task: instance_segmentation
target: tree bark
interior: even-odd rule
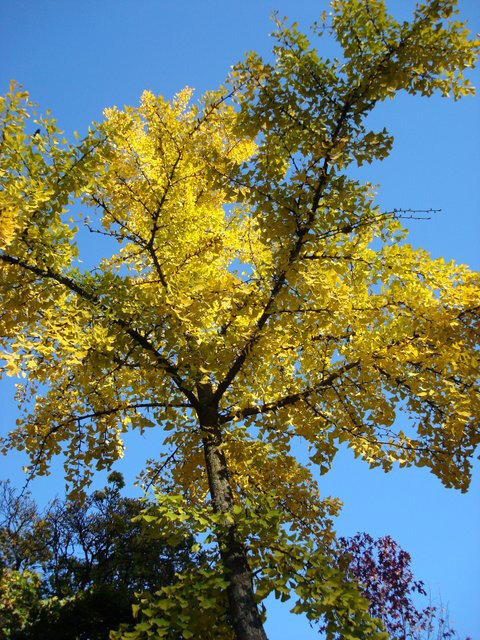
[[[248,562],[247,553],[242,540],[238,539],[237,527],[233,524],[227,527],[218,540],[221,557],[229,584],[227,590],[230,618],[237,640],[267,640],[254,595],[252,574]],[[222,436],[217,404],[213,401],[213,391],[210,383],[197,384],[200,405],[199,418],[201,427],[205,459],[210,491],[214,510],[219,513],[227,513],[231,511],[234,503],[225,456],[221,448]]]

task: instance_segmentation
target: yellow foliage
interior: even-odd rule
[[[467,489],[471,456],[479,440],[479,276],[463,265],[448,264],[406,244],[400,212],[383,212],[375,205],[371,186],[349,178],[348,166],[386,157],[393,142],[387,131],[369,132],[365,119],[378,103],[402,90],[418,95],[451,94],[456,98],[473,92],[463,74],[474,62],[479,42],[469,40],[463,24],[450,18],[453,2],[429,2],[418,9],[411,23],[397,24],[379,0],[364,3],[356,0],[335,0],[331,26],[344,50],[343,64],[321,59],[305,36],[280,22],[273,64],[251,54],[234,69],[225,86],[196,99],[188,87],[170,101],[145,91],[138,107],[111,108],[83,140],[64,145],[54,120],[38,117],[26,94],[13,85],[0,106],[4,134],[0,167],[0,320],[3,373],[25,379],[17,395],[26,412],[3,446],[26,449],[37,473],[46,473],[51,456],[65,452],[67,481],[81,484],[81,468],[87,481],[94,469],[109,466],[123,454],[122,435],[128,430],[161,426],[167,452],[177,451],[163,472],[178,490],[201,504],[209,490],[202,446],[214,431],[230,468],[232,489],[238,499],[250,483],[278,489],[279,501],[303,504],[301,517],[308,520],[307,495],[313,520],[323,509],[313,478],[289,453],[294,438],[305,439],[313,462],[328,470],[340,445],[347,445],[372,466],[427,465],[446,485]],[[88,232],[102,234],[110,244],[93,271],[84,270],[77,257]],[[28,136],[26,120],[33,116],[42,128],[39,136]],[[203,421],[207,404],[216,416],[215,428]],[[145,474],[160,484],[158,460]],[[111,253],[111,239],[118,241],[118,251]],[[208,402],[203,400],[200,389],[209,389]]]

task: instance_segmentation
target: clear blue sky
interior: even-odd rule
[[[229,69],[248,49],[269,52],[270,13],[275,9],[306,27],[328,6],[325,0],[105,0],[0,0],[0,92],[5,93],[12,78],[23,84],[42,108],[50,108],[66,133],[84,132],[91,120],[100,119],[104,106],[136,104],[142,91],[146,88],[169,97],[187,84],[200,92],[221,83]],[[375,536],[390,534],[412,554],[415,573],[425,581],[435,599],[440,594],[450,611],[461,637],[480,638],[480,467],[477,463],[470,493],[463,495],[445,488],[425,470],[400,470],[387,474],[370,470],[347,453],[340,455],[334,470],[320,480],[324,493],[340,497],[345,505],[337,527],[345,535],[364,530]],[[439,99],[419,100],[403,96],[380,107],[374,116],[375,124],[389,128],[396,140],[393,153],[384,163],[365,168],[358,175],[380,184],[378,200],[384,208],[442,208],[442,212],[431,221],[411,223],[411,242],[441,256],[480,268],[480,200],[478,178],[480,162],[479,97],[455,103]],[[303,620],[288,613],[288,607],[273,604],[267,629],[271,640],[304,639],[319,637]],[[5,433],[14,422],[13,381],[1,382],[2,410],[0,416],[0,433]],[[35,496],[43,502],[62,490],[61,474],[57,469],[51,477],[34,482],[31,487]],[[132,437],[123,472],[132,480],[141,465],[147,444]],[[0,477],[11,477],[18,486],[23,482],[21,455],[11,455],[2,462]],[[480,0],[461,0],[460,6],[473,31],[480,31]],[[391,0],[387,4],[403,18],[414,3],[410,0]],[[471,73],[475,84],[480,85],[480,72]]]

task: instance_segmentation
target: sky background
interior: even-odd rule
[[[49,108],[69,137],[75,129],[82,135],[92,120],[100,120],[105,106],[136,104],[145,88],[169,97],[187,85],[200,92],[219,86],[234,63],[250,49],[268,55],[271,44],[267,35],[273,28],[268,16],[275,10],[307,28],[329,4],[321,0],[139,0],[0,0],[0,93],[6,93],[10,79],[20,82],[43,109]],[[353,459],[349,452],[340,453],[331,472],[319,480],[322,492],[345,501],[337,528],[343,536],[366,530],[374,536],[390,535],[411,554],[415,574],[425,582],[435,600],[441,596],[461,637],[480,638],[480,467],[477,462],[468,494],[445,489],[427,470],[404,469],[385,474]],[[480,268],[480,200],[478,179],[480,148],[480,101],[478,97],[456,102],[439,99],[418,99],[401,95],[376,109],[371,126],[387,127],[395,137],[394,151],[387,160],[355,171],[356,176],[379,185],[378,201],[383,208],[441,208],[442,212],[429,221],[409,223],[411,244],[428,249],[432,254]],[[270,640],[319,637],[302,618],[288,613],[288,606],[272,603],[267,629]],[[123,471],[131,484],[146,454],[155,455],[155,441],[129,437]],[[12,400],[14,379],[0,382],[0,433],[5,434],[14,423],[16,409]],[[29,488],[41,503],[63,492],[62,472],[57,464],[51,477],[35,480]],[[22,455],[12,454],[1,460],[0,476],[22,486]],[[459,5],[473,32],[480,31],[480,0],[461,0]],[[390,0],[387,4],[395,15],[405,19],[414,3],[410,0]],[[328,55],[328,44],[320,39],[319,51]],[[471,73],[474,84],[480,86],[480,72]]]

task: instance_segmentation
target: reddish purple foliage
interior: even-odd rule
[[[456,633],[434,605],[420,609],[415,606],[414,600],[418,600],[418,596],[426,596],[424,582],[415,579],[410,567],[411,557],[389,535],[376,540],[366,533],[359,533],[350,538],[340,538],[340,543],[345,556],[347,574],[360,583],[363,592],[370,602],[370,611],[373,616],[381,619],[391,637],[397,640],[426,640],[430,638],[437,640],[449,640],[455,637]]]

